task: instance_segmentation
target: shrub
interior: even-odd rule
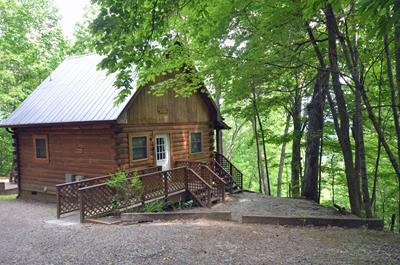
[[[114,173],[111,177],[106,183],[111,188],[115,189],[116,193],[112,199],[112,204],[115,213],[119,209],[123,208],[128,207],[133,203],[137,202],[141,199],[143,192],[143,185],[140,179],[135,172],[132,177],[128,179],[128,175],[123,170],[119,170]]]
[[[155,201],[148,203],[144,205],[143,211],[147,213],[156,212],[164,212],[165,202],[161,200],[156,200],[158,201]]]

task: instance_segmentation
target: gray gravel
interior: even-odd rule
[[[129,226],[114,225],[110,226],[89,224],[79,224],[75,215],[57,222],[55,218],[55,205],[15,201],[0,201],[0,264],[153,264],[400,264],[400,236],[388,232],[335,228],[288,227],[263,225],[246,225],[229,222],[213,222],[202,220],[186,222],[155,223]]]
[[[325,207],[309,200],[288,198],[278,198],[256,193],[243,192],[243,193],[234,194],[226,197],[225,203],[219,203],[213,206],[211,209],[207,208],[195,208],[184,211],[231,211],[233,220],[241,221],[241,217],[244,215],[283,216],[306,217],[330,217],[353,218],[357,216],[347,213],[339,213],[336,209],[329,207]]]

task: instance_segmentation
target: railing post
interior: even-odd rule
[[[84,194],[83,196],[84,191],[79,191],[78,189],[78,194],[80,206],[80,222],[83,223],[84,221],[84,215],[85,211],[84,206],[85,205],[84,202]]]
[[[222,183],[220,186],[222,188],[220,189],[222,194],[222,202],[225,202],[225,184]]]
[[[184,180],[185,190],[188,191],[189,191],[188,184],[188,171],[186,166],[184,169]]]
[[[209,189],[207,189],[207,196],[208,202],[207,203],[207,207],[211,208],[211,190]]]
[[[241,178],[241,185],[240,187],[243,191],[243,174],[240,174]]]
[[[141,203],[143,207],[145,204],[145,186],[143,185],[143,190],[141,196]],[[140,175],[139,178],[142,184],[143,184],[143,180],[143,179]]]
[[[60,194],[59,187],[56,187],[56,191],[57,203],[57,219],[59,219],[61,214],[60,203]]]
[[[168,176],[167,174],[168,170],[166,173],[163,173],[164,185],[164,191],[165,201],[167,200],[168,196]],[[169,171],[172,174],[173,171]]]

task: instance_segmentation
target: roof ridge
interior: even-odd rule
[[[92,52],[90,53],[86,53],[78,55],[72,55],[65,58],[65,60],[70,60],[84,57],[98,54],[96,52]]]

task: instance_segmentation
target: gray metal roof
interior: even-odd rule
[[[0,122],[0,127],[9,127],[42,124],[105,121],[112,121],[117,119],[129,101],[132,96],[128,97],[125,101],[117,106],[114,105],[114,101],[119,92],[117,88],[113,86],[116,76],[115,74],[107,75],[106,71],[97,69],[97,64],[102,60],[101,56],[94,54],[72,57],[64,60],[33,92],[8,118]]]

